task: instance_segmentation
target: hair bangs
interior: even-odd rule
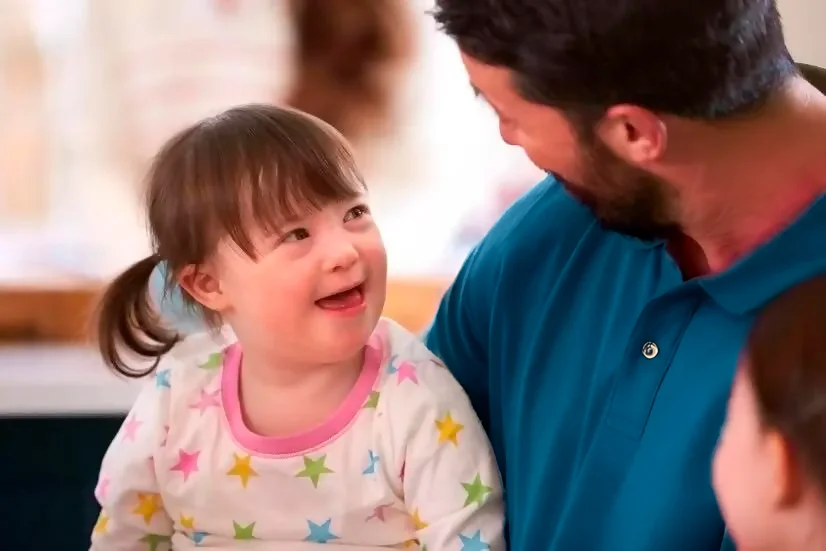
[[[329,204],[351,200],[365,192],[366,187],[347,143],[336,130],[314,117],[295,111],[267,107],[248,106],[231,110],[208,121],[201,127],[205,135],[198,140],[202,147],[193,154],[199,158],[194,165],[202,167],[199,175],[194,175],[203,196],[199,202],[211,209],[209,227],[214,228],[213,238],[228,236],[250,257],[256,256],[251,231],[262,231],[268,234],[279,234],[286,225],[323,208]]]
[[[306,144],[290,143],[288,150],[266,152],[262,159],[252,159],[251,165],[256,171],[257,176],[252,185],[250,201],[252,218],[257,225],[272,233],[279,233],[286,225],[320,210],[328,205],[352,200],[366,191],[366,186],[350,151],[344,142],[335,135],[328,135],[323,128],[319,128],[315,135],[297,136],[306,139]]]

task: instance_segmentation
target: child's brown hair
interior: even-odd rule
[[[826,337],[826,274],[798,285],[776,298],[758,317],[749,336],[747,347],[747,371],[755,392],[759,416],[764,427],[777,430],[787,439],[800,466],[826,496]]]
[[[248,233],[253,226],[275,234],[289,220],[333,202],[351,199],[364,191],[365,187],[346,142],[339,133],[326,123],[299,111],[266,105],[249,105],[234,108],[193,125],[177,134],[164,145],[153,161],[146,182],[146,209],[153,253],[130,267],[111,283],[102,297],[97,318],[97,334],[100,351],[107,365],[118,373],[131,377],[145,376],[153,371],[161,357],[180,340],[180,336],[164,325],[148,293],[149,280],[157,264],[166,263],[166,292],[175,286],[177,277],[186,266],[197,267],[207,261],[222,238],[229,236],[250,258],[257,256]],[[123,348],[138,356],[155,361],[148,369],[139,370],[129,366],[121,352]],[[188,306],[198,309],[213,328],[220,322],[216,312],[205,311],[183,292]]]

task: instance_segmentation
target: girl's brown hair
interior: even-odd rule
[[[149,278],[160,261],[166,264],[165,288],[168,293],[176,284],[176,278],[186,266],[201,266],[213,252],[221,239],[229,236],[250,258],[257,256],[248,231],[254,227],[276,234],[285,222],[334,202],[352,199],[364,191],[364,185],[347,144],[339,133],[321,120],[298,111],[265,105],[251,105],[234,108],[191,126],[169,140],[155,157],[147,177],[145,205],[153,253],[135,264],[115,279],[104,293],[97,317],[97,334],[100,351],[107,365],[116,372],[129,377],[142,377],[153,372],[160,358],[180,340],[180,336],[162,323],[148,292]],[[132,368],[122,354],[124,348],[133,355],[154,361],[148,369]],[[220,321],[217,313],[204,310],[183,292],[187,305],[200,310],[209,325],[216,328]]]
[[[787,438],[798,462],[826,496],[826,276],[820,276],[792,288],[773,301],[758,317],[748,339],[746,365],[748,374],[755,391],[759,416],[764,427],[777,430]]]

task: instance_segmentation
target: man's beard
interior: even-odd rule
[[[568,192],[591,210],[604,229],[647,241],[656,241],[668,238],[681,231],[673,213],[676,194],[672,187],[655,175],[627,164],[599,141],[593,145],[582,148],[581,180],[575,183],[553,174]]]

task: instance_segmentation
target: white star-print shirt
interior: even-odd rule
[[[103,510],[91,536],[93,551],[190,549],[201,546],[216,549],[275,549],[281,551],[306,551],[329,543],[342,551],[414,547],[435,551],[504,551],[504,506],[499,474],[487,437],[463,390],[447,370],[416,337],[393,322],[383,319],[368,344],[364,368],[352,391],[333,416],[309,432],[285,438],[264,437],[251,432],[244,424],[238,397],[238,378],[242,352],[236,343],[219,343],[202,335],[190,337],[164,358],[151,383],[141,394],[104,457],[96,496]]]

